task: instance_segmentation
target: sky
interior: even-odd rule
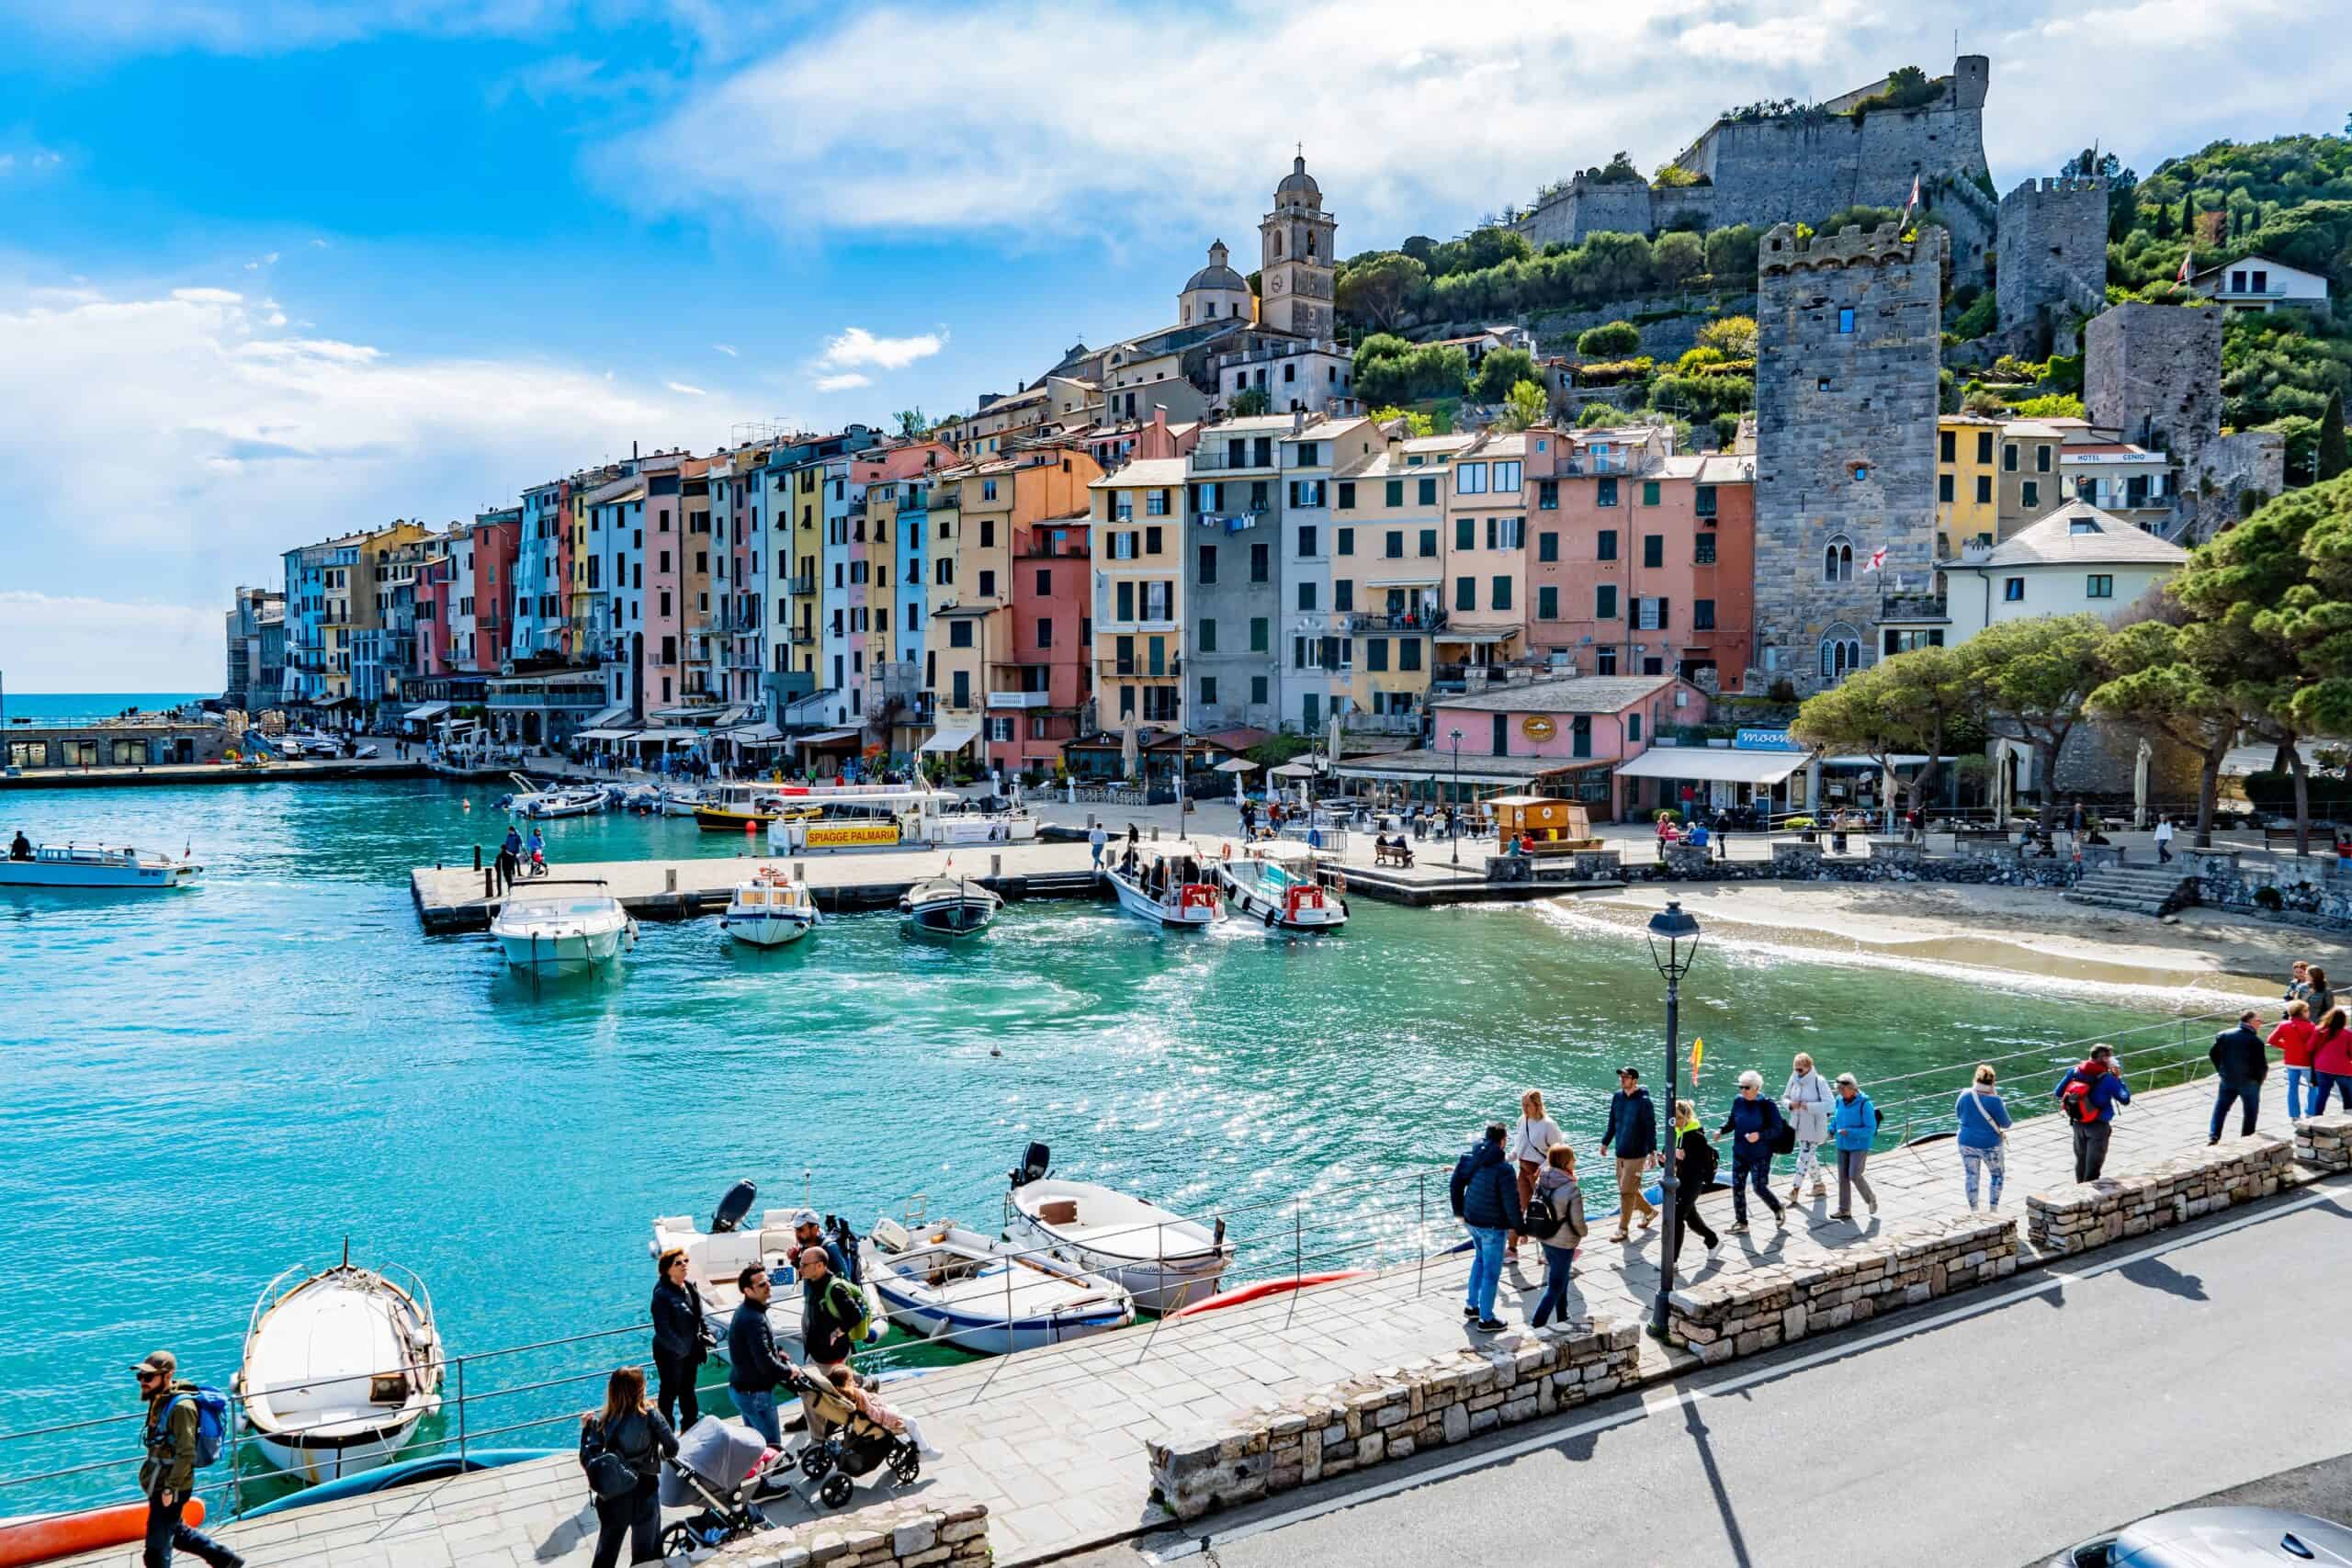
[[[1668,159],[1723,107],[1760,97],[1826,97],[1909,62],[1940,73],[1959,49],[1992,57],[1986,152],[2003,190],[2096,141],[2141,170],[2211,141],[2342,128],[2352,48],[2335,0],[2090,1],[1659,0],[1638,7],[1577,0],[1182,0],[1182,4],[745,5],[690,0],[0,0],[0,450],[17,499],[0,514],[0,678],[15,692],[180,690],[218,684],[231,587],[278,581],[285,548],[407,515],[443,525],[637,444],[710,450],[756,421],[812,429],[956,412],[1035,377],[1065,350],[1170,324],[1175,292],[1221,236],[1244,271],[1256,265],[1255,225],[1299,142],[1340,220],[1340,254],[1457,233],[1541,184],[1626,149],[1645,169]]]

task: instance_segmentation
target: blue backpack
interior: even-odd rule
[[[222,1392],[210,1386],[200,1386],[190,1392],[176,1393],[158,1409],[156,1422],[147,1434],[150,1447],[164,1439],[173,1408],[183,1399],[192,1400],[198,1412],[194,1463],[197,1468],[208,1467],[219,1460],[225,1441],[229,1418],[229,1401]]]

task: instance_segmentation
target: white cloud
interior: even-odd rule
[[[820,368],[832,369],[863,366],[896,370],[939,353],[947,340],[944,332],[895,338],[878,337],[863,327],[852,326],[827,341],[825,349],[816,362]]]
[[[664,382],[665,387],[671,391],[681,395],[699,398],[708,396],[707,389],[675,380]]]
[[[91,288],[40,291],[0,283],[0,406],[31,412],[0,423],[0,463],[20,481],[25,501],[8,525],[8,588],[59,598],[101,582],[108,598],[224,607],[233,583],[272,581],[285,548],[399,515],[447,521],[532,483],[629,450],[631,442],[708,449],[737,422],[768,412],[552,362],[411,357],[312,330],[295,335],[271,324],[282,310],[205,286],[126,296]],[[27,686],[99,690],[105,683],[62,663],[74,655],[34,638],[0,667]],[[161,661],[165,623],[130,616],[107,623],[128,657]],[[17,636],[3,605],[0,630]],[[218,663],[209,644],[199,668]]]
[[[10,671],[17,690],[151,692],[203,689],[217,679],[211,672],[220,661],[226,602],[214,607],[153,601],[127,602],[0,589],[0,669]]]
[[[820,392],[834,392],[871,386],[871,378],[860,373],[851,372],[821,376],[815,380],[815,389]]]
[[[715,344],[711,345],[714,350],[729,357],[739,357],[739,352],[733,345],[723,344]]]
[[[245,263],[244,269],[248,271],[255,271],[267,266],[274,266],[279,259],[279,252],[273,251],[262,256]]]

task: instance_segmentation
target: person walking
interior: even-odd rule
[[[2217,1034],[2208,1053],[2217,1070],[2218,1089],[2210,1125],[2209,1146],[2220,1142],[2229,1109],[2233,1102],[2243,1106],[2239,1136],[2249,1136],[2256,1131],[2261,1086],[2267,1076],[2268,1062],[2267,1045],[2256,1026],[2260,1014],[2251,1008],[2242,1012],[2234,1028]]]
[[[2093,1181],[2099,1177],[2109,1145],[2114,1114],[2120,1106],[2131,1103],[2131,1093],[2114,1062],[2113,1046],[2104,1043],[2095,1046],[2089,1056],[2062,1077],[2054,1094],[2072,1126],[2076,1181]]]
[[[848,1364],[867,1321],[863,1294],[834,1264],[834,1257],[823,1245],[805,1245],[796,1258],[803,1283],[803,1338],[810,1361],[821,1367]]]
[[[2315,1118],[2325,1113],[2331,1090],[2335,1091],[2345,1110],[2352,1112],[2352,1028],[2347,1028],[2346,1009],[2332,1008],[2312,1041],[2312,1087],[2307,1102],[2307,1117]]]
[[[1965,1199],[1971,1213],[1977,1211],[1981,1176],[1989,1182],[1989,1208],[1998,1212],[2004,1185],[2006,1144],[2012,1119],[1996,1089],[1996,1072],[1990,1064],[1980,1064],[1975,1070],[1972,1086],[1961,1093],[1956,1104],[1957,1141],[1962,1167]]]
[[[1521,1102],[1521,1116],[1513,1125],[1509,1137],[1509,1150],[1514,1168],[1519,1205],[1523,1213],[1545,1168],[1550,1148],[1565,1141],[1565,1134],[1546,1113],[1542,1091],[1531,1089],[1523,1093]],[[1514,1261],[1518,1258],[1520,1235],[1515,1230],[1506,1240],[1506,1257]]]
[[[1547,1149],[1546,1163],[1534,1186],[1532,1194],[1554,1227],[1549,1234],[1538,1235],[1545,1265],[1545,1285],[1529,1323],[1540,1329],[1554,1316],[1566,1317],[1566,1297],[1575,1255],[1588,1230],[1582,1194],[1576,1177],[1573,1149],[1564,1141],[1555,1143]],[[1532,1210],[1524,1217],[1530,1225],[1540,1223]]]
[[[2168,816],[2158,818],[2154,833],[2154,840],[2159,864],[2169,863],[2172,858],[2171,846],[2175,837],[2175,826],[2172,818]]]
[[[511,822],[496,859],[498,890],[503,894],[510,889],[514,878],[523,847],[523,840],[517,829]]]
[[[1701,1217],[1696,1204],[1703,1190],[1713,1181],[1720,1161],[1690,1100],[1678,1100],[1673,1106],[1674,1158],[1677,1181],[1675,1224],[1701,1237],[1711,1254],[1720,1246],[1721,1238]]]
[[[1490,1123],[1480,1139],[1458,1161],[1449,1186],[1453,1211],[1470,1230],[1473,1253],[1464,1314],[1483,1333],[1501,1332],[1506,1326],[1495,1315],[1495,1298],[1499,1286],[1506,1235],[1520,1229],[1522,1217],[1517,1201],[1517,1183],[1505,1155],[1506,1130],[1501,1123]]]
[[[729,1393],[738,1411],[772,1449],[783,1447],[775,1389],[786,1382],[792,1370],[778,1350],[767,1314],[773,1292],[772,1281],[763,1265],[748,1265],[737,1278],[742,1301],[731,1317],[728,1333]]]
[[[200,1416],[197,1384],[178,1381],[175,1353],[158,1349],[131,1368],[145,1408],[141,1435],[144,1455],[138,1482],[147,1505],[142,1562],[145,1568],[170,1568],[175,1551],[185,1551],[217,1568],[243,1568],[243,1558],[182,1520],[198,1466]]]
[[[1826,1185],[1818,1162],[1818,1147],[1829,1139],[1828,1122],[1832,1094],[1828,1083],[1816,1070],[1809,1053],[1797,1053],[1781,1102],[1794,1134],[1796,1168],[1787,1201],[1796,1204],[1809,1175],[1814,1198],[1826,1197]]]
[[[698,1370],[707,1357],[707,1320],[698,1289],[688,1277],[688,1258],[684,1249],[673,1248],[662,1252],[657,1265],[657,1282],[651,1298],[652,1351],[658,1380],[657,1407],[676,1431],[689,1430],[700,1415],[695,1385]]]
[[[1785,1210],[1770,1190],[1770,1169],[1775,1145],[1786,1124],[1775,1102],[1761,1097],[1761,1075],[1752,1070],[1740,1074],[1737,1093],[1717,1134],[1733,1137],[1735,1223],[1730,1234],[1740,1235],[1748,1232],[1747,1194],[1751,1189],[1771,1211],[1778,1224],[1786,1227]]]
[[[1098,821],[1090,830],[1088,838],[1093,869],[1099,872],[1102,866],[1108,837],[1107,831]]]
[[[644,1373],[639,1367],[620,1367],[610,1375],[604,1406],[583,1416],[578,1458],[593,1489],[599,1532],[591,1568],[616,1568],[624,1542],[629,1546],[631,1564],[661,1562],[659,1493],[660,1464],[678,1452],[678,1439],[666,1420],[647,1403]]]
[[[1638,1210],[1642,1230],[1646,1231],[1657,1217],[1657,1210],[1647,1199],[1644,1190],[1645,1172],[1659,1161],[1656,1111],[1634,1066],[1627,1066],[1619,1068],[1619,1088],[1613,1095],[1601,1139],[1602,1150],[1613,1157],[1619,1201],[1618,1224],[1612,1239],[1621,1243],[1629,1239],[1629,1222]]]
[[[1875,1194],[1862,1172],[1878,1132],[1878,1115],[1870,1099],[1860,1091],[1857,1080],[1851,1073],[1841,1073],[1836,1080],[1837,1099],[1829,1112],[1829,1129],[1836,1149],[1838,1187],[1838,1206],[1831,1218],[1851,1220],[1851,1196],[1858,1190],[1873,1217],[1877,1212]]]
[[[2309,1015],[2309,1004],[2299,998],[2288,1001],[2285,1018],[2271,1031],[2267,1043],[2279,1050],[2285,1078],[2286,1113],[2290,1122],[2302,1119],[2306,1112],[2306,1085],[2312,1069],[2312,1052],[2317,1032]]]

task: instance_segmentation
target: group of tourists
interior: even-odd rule
[[[2296,961],[2284,993],[2282,1016],[2262,1043],[2278,1051],[2284,1069],[2287,1114],[2291,1121],[2324,1113],[2332,1096],[2340,1106],[2352,1111],[2352,1019],[2322,966]],[[2240,1020],[2240,1032],[2226,1053],[2217,1038],[2214,1059],[2222,1079],[2222,1095],[2217,1098],[2212,1129],[2217,1139],[2233,1088],[2240,1091],[2235,1098],[2244,1104],[2244,1132],[2253,1131],[2260,1089],[2269,1062],[2266,1053],[2247,1050],[2245,1036],[2253,1036],[2255,1014],[2250,1011]]]

